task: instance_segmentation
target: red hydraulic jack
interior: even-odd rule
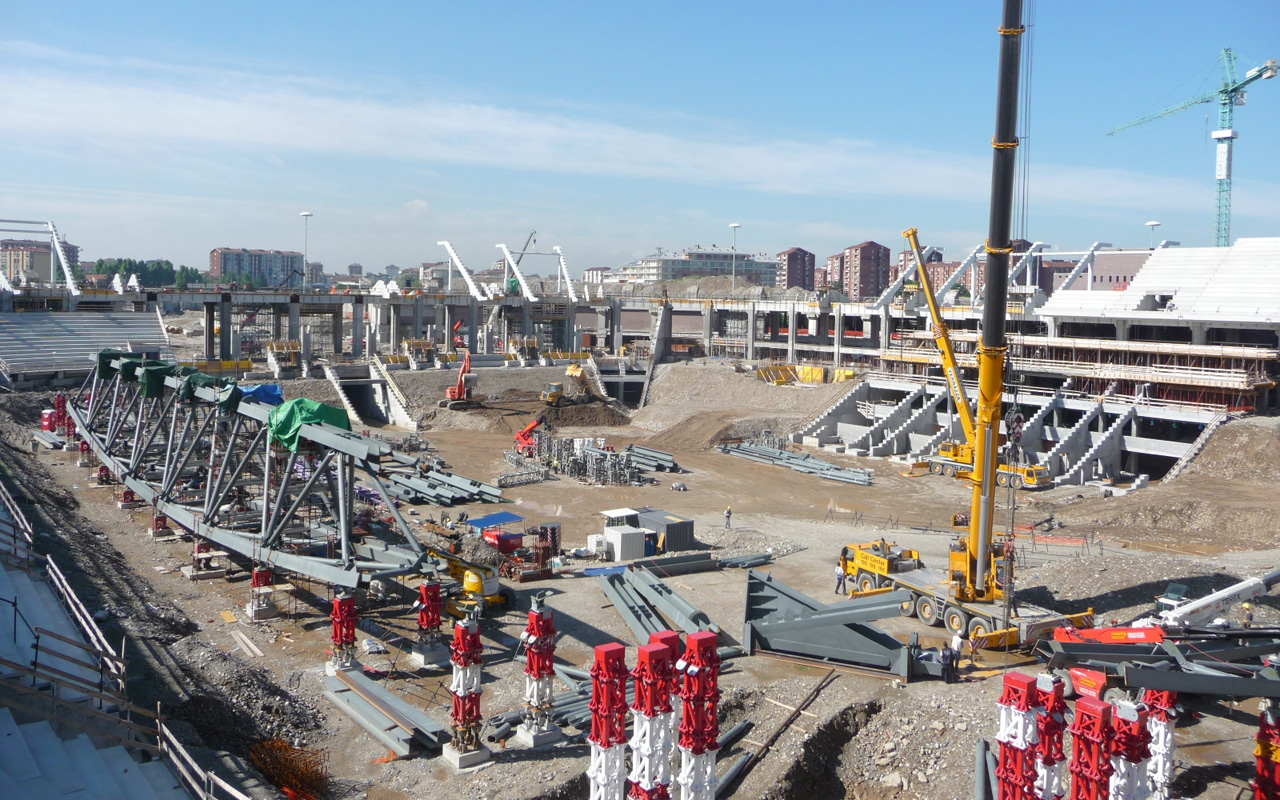
[[[418,669],[440,667],[450,661],[450,650],[444,643],[440,634],[440,628],[442,623],[443,603],[440,583],[433,581],[428,581],[419,585],[419,596],[413,605],[418,614],[419,639],[412,649],[410,656],[411,663]]]
[[[1076,715],[1070,729],[1073,739],[1073,749],[1069,770],[1072,776],[1070,800],[1106,800],[1109,793],[1109,783],[1113,768],[1111,762],[1111,723],[1112,705],[1083,695],[1076,701]]]
[[[444,758],[456,769],[464,769],[478,765],[491,757],[490,751],[481,743],[479,734],[482,723],[480,702],[481,688],[481,667],[483,648],[480,638],[479,624],[473,615],[455,622],[453,643],[451,647],[453,670],[450,692],[453,697],[451,715],[453,738],[443,749]]]
[[[1036,686],[1039,696],[1037,704],[1036,730],[1037,734],[1035,796],[1039,800],[1060,800],[1066,793],[1064,769],[1066,758],[1064,750],[1064,734],[1067,727],[1066,716],[1068,709],[1064,696],[1064,682],[1050,673],[1042,673],[1036,676]]]
[[[1035,677],[1021,673],[1011,672],[1005,675],[1002,694],[999,703],[999,727],[996,737],[999,744],[999,755],[996,773],[999,789],[999,800],[1033,800],[1036,796],[1035,792],[1038,734],[1036,709],[1039,704],[1039,693]]]
[[[1275,700],[1265,700],[1260,715],[1259,728],[1256,738],[1255,756],[1256,760],[1256,775],[1253,785],[1253,800],[1277,800],[1280,796],[1280,713]]]
[[[592,698],[589,707],[592,713],[591,730],[588,738],[591,745],[591,761],[586,773],[589,783],[590,800],[622,800],[626,785],[625,760],[627,739],[626,730],[626,692],[628,677],[625,661],[625,647],[617,642],[595,647],[595,662],[590,671],[592,678]]]
[[[331,640],[334,646],[333,659],[326,670],[334,674],[340,669],[348,669],[354,666],[357,617],[355,598],[344,594],[340,594],[333,599],[333,608],[331,613],[332,627]]]
[[[637,666],[631,673],[635,681],[635,693],[632,705],[633,717],[633,735],[630,741],[633,767],[629,777],[632,787],[629,797],[633,800],[669,800],[671,733],[669,716],[672,712],[670,687],[674,682],[674,658],[671,648],[662,643],[650,643],[639,648]]]
[[[530,747],[540,747],[561,739],[560,729],[551,722],[552,707],[555,643],[556,634],[553,612],[544,605],[544,595],[535,596],[529,615],[527,627],[520,637],[526,649],[525,681],[526,685],[524,718],[516,733],[516,741]]]
[[[677,780],[680,786],[682,800],[714,800],[718,785],[715,763],[719,732],[718,719],[718,677],[720,661],[717,651],[717,634],[710,631],[699,631],[688,635],[686,652],[676,665],[683,678],[680,694],[682,701],[682,715],[679,744],[681,755],[681,765]]]

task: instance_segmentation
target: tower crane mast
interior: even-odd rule
[[[1210,134],[1216,142],[1216,207],[1215,246],[1225,247],[1230,245],[1232,164],[1233,144],[1238,135],[1233,126],[1234,107],[1245,105],[1246,95],[1245,88],[1258,80],[1274,78],[1280,69],[1277,60],[1271,59],[1247,72],[1243,80],[1237,78],[1236,57],[1232,49],[1226,48],[1220,54],[1222,80],[1219,88],[1117,127],[1108,132],[1108,136],[1163,118],[1200,104],[1217,102],[1219,108],[1218,129]]]

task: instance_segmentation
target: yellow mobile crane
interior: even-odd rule
[[[973,493],[968,535],[951,544],[946,570],[926,569],[917,552],[886,541],[847,545],[841,552],[842,567],[860,590],[894,588],[911,590],[911,599],[902,605],[903,616],[916,616],[930,625],[944,624],[953,633],[966,633],[981,646],[1023,643],[1045,636],[1058,626],[1092,627],[1092,612],[1066,616],[1024,604],[1014,604],[1012,539],[993,547],[993,524],[1006,344],[1005,325],[1015,164],[1016,128],[1022,6],[1021,0],[1005,0],[1000,34],[1001,46],[992,178],[992,195],[987,244],[987,299],[977,354],[979,395],[974,429]]]
[[[952,477],[968,477],[973,469],[976,448],[974,416],[961,377],[948,327],[943,317],[924,262],[918,238],[918,230],[913,227],[903,233],[916,260],[919,285],[926,298],[935,337],[948,387],[965,437],[965,442],[945,441],[940,445],[938,455],[925,458],[931,472]],[[1000,463],[996,477],[997,485],[1003,487],[1011,485],[1015,488],[1040,488],[1051,485],[1048,470],[1040,465],[1012,465]]]

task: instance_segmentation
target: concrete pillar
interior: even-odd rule
[[[301,306],[299,296],[295,294],[291,296],[288,305],[288,322],[287,335],[289,341],[299,341],[301,333],[300,312]]]
[[[612,353],[616,356],[621,354],[622,341],[621,330],[621,301],[615,298],[609,300],[609,337]]]
[[[273,341],[278,341],[282,338],[285,309],[281,304],[273,304],[271,309],[272,315],[272,337]]]
[[[215,358],[216,347],[215,336],[215,328],[217,324],[216,317],[216,303],[207,302],[203,304],[204,306],[204,337],[205,341],[204,354],[204,360],[211,360]]]
[[[753,362],[756,358],[756,339],[757,313],[757,304],[753,302],[748,304],[747,315],[747,332],[746,359]]]
[[[833,357],[833,363],[836,368],[842,367],[844,320],[843,310],[838,305],[833,311],[832,317]]]
[[[340,355],[344,352],[343,341],[344,322],[343,317],[344,313],[340,305],[337,310],[332,313],[331,324],[331,334],[333,349],[335,355]]]
[[[713,307],[709,305],[704,308],[703,321],[703,347],[704,353],[709,354],[711,353],[713,331],[714,331],[714,315],[717,313]]]
[[[891,336],[893,328],[891,310],[890,306],[887,304],[881,310],[880,345],[882,349],[888,349],[891,344]]]
[[[1129,341],[1130,324],[1129,321],[1117,320],[1115,321],[1116,335],[1116,341]]]
[[[353,357],[359,358],[364,352],[365,328],[364,319],[365,305],[363,296],[354,296],[352,304],[353,313],[352,330],[352,345],[351,350]]]
[[[397,304],[392,304],[388,306],[389,314],[389,344],[393,354],[398,352],[400,348],[400,324],[402,313],[402,307]]]
[[[421,295],[414,298],[412,313],[412,338],[418,339],[422,338],[424,331],[425,299]]]
[[[232,303],[230,294],[223,294],[219,305],[220,321],[219,351],[221,360],[232,360],[232,343],[231,339],[232,329]]]
[[[787,337],[787,362],[793,364],[797,362],[796,345],[796,338],[798,322],[795,302],[787,305],[788,332]]]
[[[1191,328],[1192,340],[1191,345],[1202,346],[1207,344],[1207,324],[1199,323],[1192,323]]]
[[[479,330],[481,317],[480,316],[480,307],[478,302],[473,297],[469,303],[468,309],[467,324],[469,332],[468,341],[468,349],[474,356],[482,351],[478,348]]]

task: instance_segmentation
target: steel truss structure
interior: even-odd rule
[[[439,566],[416,540],[392,499],[418,482],[425,469],[419,458],[393,450],[388,444],[326,424],[303,424],[296,451],[291,451],[270,436],[267,419],[273,407],[246,396],[233,408],[223,408],[214,387],[183,387],[183,378],[166,376],[162,392],[148,392],[136,374],[125,375],[117,359],[105,376],[95,367],[67,408],[78,432],[108,470],[139,498],[181,527],[231,553],[341,587],[362,587],[377,579],[438,570]],[[369,508],[357,511],[357,502],[371,506],[381,503],[389,510],[390,521],[381,520]]]

